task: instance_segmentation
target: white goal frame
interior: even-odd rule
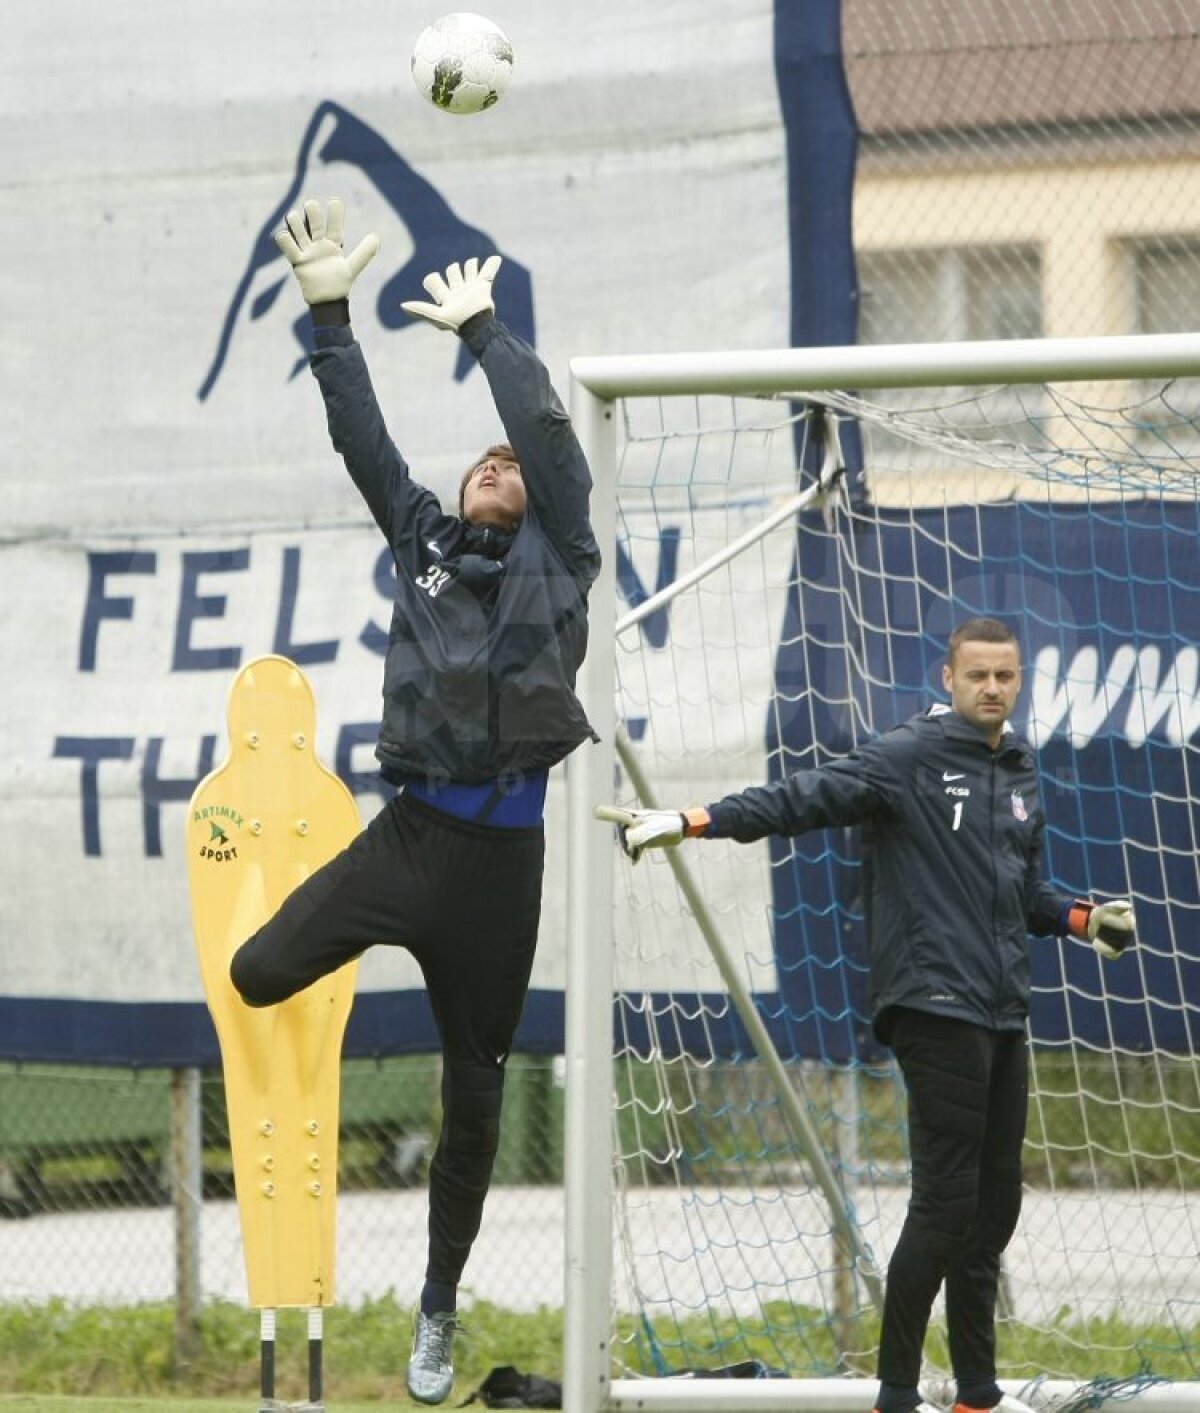
[[[565,1202],[563,1406],[567,1413],[598,1413],[635,1409],[651,1413],[757,1413],[757,1409],[812,1413],[870,1413],[876,1384],[864,1379],[612,1379],[610,1367],[610,1295],[613,1267],[613,1231],[610,1184],[614,1155],[611,1127],[613,954],[608,920],[613,913],[613,850],[593,818],[593,807],[611,799],[616,761],[615,647],[617,603],[615,574],[617,431],[614,403],[618,398],[681,395],[805,394],[840,390],[1200,376],[1200,334],[1177,334],[573,358],[570,364],[571,417],[594,474],[592,517],[597,540],[605,550],[603,570],[591,593],[590,648],[579,678],[579,692],[601,742],[573,754],[567,768],[567,880]],[[1157,1413],[1194,1413],[1200,1406],[1200,1382],[1151,1385],[1120,1408]],[[1039,1384],[1039,1399],[1050,1406],[1067,1399],[1078,1386],[1060,1381]],[[638,610],[642,617],[657,605],[653,597]],[[1116,1413],[1117,1401],[1110,1400],[1096,1407]]]

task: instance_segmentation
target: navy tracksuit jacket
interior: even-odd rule
[[[994,752],[982,734],[948,707],[938,705],[835,761],[766,786],[752,787],[711,805],[709,836],[748,841],[774,834],[793,835],[828,826],[863,826],[866,918],[870,964],[869,999],[877,1033],[886,1043],[888,1010],[899,1005],[1002,1030],[1023,1029],[1029,1003],[1028,935],[1063,935],[1068,900],[1042,879],[1043,814],[1032,752],[1009,731]]]

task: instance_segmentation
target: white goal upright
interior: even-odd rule
[[[567,1231],[564,1405],[572,1413],[634,1407],[870,1413],[886,1265],[908,1198],[904,1097],[892,1058],[869,1030],[858,834],[835,830],[748,846],[706,840],[629,864],[592,812],[597,803],[685,807],[828,760],[938,699],[946,638],[957,621],[984,613],[1013,623],[1022,640],[1026,680],[1014,722],[1038,753],[1051,877],[1066,894],[1133,897],[1140,925],[1136,952],[1107,967],[1075,941],[1032,939],[1031,1086],[1022,1222],[1005,1258],[997,1331],[1001,1384],[1038,1410],[1200,1409],[1200,335],[575,359],[571,411],[593,469],[595,531],[610,552],[592,598],[591,644],[580,686],[602,744],[574,755],[568,769]],[[951,1392],[940,1307],[927,1346],[926,1394],[940,1403]]]

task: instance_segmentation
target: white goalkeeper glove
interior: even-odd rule
[[[492,286],[503,260],[495,254],[488,257],[481,267],[477,258],[470,258],[461,267],[457,262],[448,266],[444,276],[436,271],[426,276],[422,284],[434,302],[408,301],[400,306],[412,316],[425,319],[443,330],[457,332],[465,322],[475,315],[485,311],[494,312]]]
[[[643,810],[601,805],[596,807],[594,813],[598,820],[617,824],[623,850],[635,865],[645,848],[673,848],[686,837],[698,837],[704,833],[710,821],[708,811],[700,807],[684,811],[652,809]]]
[[[1113,960],[1121,956],[1125,949],[1133,943],[1136,921],[1131,900],[1117,900],[1103,903],[1076,902],[1071,909],[1071,930],[1073,935],[1089,941],[1097,953],[1106,960]]]
[[[293,209],[287,213],[285,226],[274,234],[275,243],[293,268],[305,300],[311,306],[346,299],[355,280],[378,251],[380,243],[378,236],[371,234],[366,236],[348,257],[343,252],[344,206],[337,198],[329,200],[326,208],[313,199],[304,203],[303,212]]]

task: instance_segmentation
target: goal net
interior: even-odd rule
[[[1026,680],[1013,725],[1037,748],[1047,822],[1047,872],[1064,893],[1135,899],[1138,949],[1110,966],[1078,942],[1033,938],[1032,1069],[1022,1222],[1004,1260],[998,1341],[1003,1385],[1038,1408],[1100,1407],[1105,1395],[1160,1408],[1200,1407],[1200,636],[1200,375],[1200,340],[1176,337],[575,362],[574,411],[595,469],[598,528],[616,548],[611,586],[599,585],[585,690],[607,745],[571,763],[566,1406],[870,1408],[884,1275],[909,1194],[905,1104],[894,1061],[868,1025],[858,832],[828,831],[745,846],[718,840],[650,854],[632,868],[589,812],[596,801],[682,808],[828,760],[942,697],[940,671],[950,628],[975,614],[1006,619],[1021,635]],[[940,1304],[926,1349],[933,1396],[949,1375]]]

